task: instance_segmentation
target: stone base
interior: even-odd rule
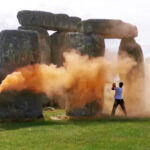
[[[92,102],[87,104],[83,107],[81,107],[75,108],[71,110],[67,110],[66,113],[67,116],[80,117],[88,117],[95,116],[100,113],[101,113],[102,109],[102,108],[98,102],[97,100],[96,100]]]
[[[36,94],[29,91],[23,91],[19,92],[15,91],[5,91],[0,94],[0,119],[4,119],[17,120],[28,118],[34,118],[34,119],[43,117],[42,112],[42,106],[43,100],[44,102],[46,98],[47,97],[42,94]]]

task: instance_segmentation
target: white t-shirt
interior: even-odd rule
[[[122,88],[118,87],[116,87],[115,89],[114,87],[115,93],[115,94],[114,98],[117,99],[122,100],[123,99],[122,96],[122,90],[123,92]]]

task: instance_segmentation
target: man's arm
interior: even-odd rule
[[[116,83],[113,83],[112,86],[112,90],[115,90],[116,87]]]

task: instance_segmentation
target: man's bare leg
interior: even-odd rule
[[[118,105],[116,101],[115,101],[113,106],[111,116],[114,116],[116,111],[116,109]]]
[[[125,115],[126,117],[127,115],[127,113],[124,103],[121,103],[120,105]]]

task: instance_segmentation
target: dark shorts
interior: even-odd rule
[[[121,99],[115,99],[115,104],[114,102],[115,105],[124,104],[124,100],[123,99],[119,100]]]

